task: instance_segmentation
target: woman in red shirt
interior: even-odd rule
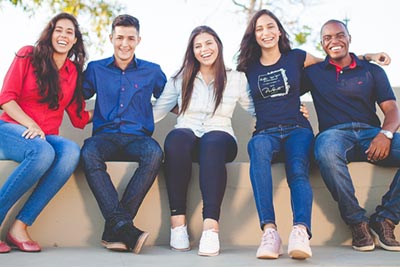
[[[14,160],[20,163],[18,167],[8,177],[0,189],[0,226],[11,207],[31,188],[37,184],[32,193],[25,203],[8,231],[5,242],[0,241],[0,253],[10,252],[10,247],[15,247],[22,251],[37,252],[41,250],[37,242],[31,239],[26,228],[31,225],[50,200],[66,182],[78,164],[80,155],[80,147],[74,142],[58,135],[64,112],[66,111],[73,125],[78,128],[83,128],[90,121],[91,113],[86,111],[81,88],[82,72],[86,55],[80,29],[75,17],[67,13],[62,13],[55,16],[48,24],[43,31],[35,46],[26,46],[19,50],[5,77],[2,90],[0,94],[0,106],[3,112],[0,117],[0,159]]]

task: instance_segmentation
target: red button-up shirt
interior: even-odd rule
[[[43,98],[39,95],[39,90],[36,83],[36,77],[30,56],[28,56],[33,50],[33,46],[25,46],[18,52],[11,65],[4,79],[2,90],[0,94],[0,106],[12,100],[16,101],[25,113],[39,125],[46,135],[52,134],[55,135],[59,133],[59,128],[62,122],[65,109],[73,126],[77,128],[84,128],[88,121],[89,116],[87,111],[82,111],[80,119],[76,114],[77,107],[76,100],[71,103],[76,85],[77,78],[78,74],[75,65],[67,58],[64,64],[59,71],[59,75],[61,88],[61,92],[59,102],[59,107],[57,110],[49,109],[48,103],[42,103],[39,101]],[[12,123],[19,123],[14,120],[4,111],[0,117],[1,120]],[[83,103],[83,108],[85,107],[85,103]]]

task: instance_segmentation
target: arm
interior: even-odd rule
[[[24,112],[16,101],[12,100],[3,104],[1,107],[9,116],[20,124],[26,127],[28,129],[23,132],[22,136],[27,139],[32,139],[38,136],[42,139],[45,139],[45,134],[43,131],[36,122],[32,119]]]
[[[373,161],[377,161],[385,159],[389,155],[391,143],[391,140],[382,133],[378,133],[371,143],[369,147],[366,151],[367,156],[368,160]],[[389,131],[393,133],[397,131],[400,125],[400,114],[395,100],[388,100],[383,102],[379,105],[384,114],[385,117],[383,122],[382,129]]]
[[[357,57],[361,60],[363,60],[372,61],[379,64],[380,65],[384,66],[385,65],[389,65],[391,61],[391,59],[389,55],[383,52],[379,53],[368,53],[364,55],[360,55]],[[316,57],[311,54],[307,52],[306,57],[304,64],[304,68],[309,66],[320,62],[324,60],[321,58]]]
[[[155,122],[159,122],[161,120],[165,117],[166,117],[169,112],[172,111],[177,104],[179,95],[178,90],[181,86],[181,82],[172,78],[166,83],[164,90],[161,95],[155,102],[153,106],[153,112],[154,120]]]
[[[388,65],[391,63],[391,59],[389,55],[384,52],[379,52],[381,53],[368,53],[364,55],[359,55],[358,58],[363,60],[372,61],[378,64],[383,66]]]

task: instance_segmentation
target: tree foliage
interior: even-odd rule
[[[29,17],[34,17],[38,9],[50,12],[49,19],[57,13],[62,12],[67,12],[72,14],[77,17],[79,21],[87,20],[89,22],[90,28],[81,27],[84,35],[90,37],[86,40],[88,45],[102,43],[104,43],[108,36],[109,30],[108,30],[111,26],[112,20],[120,11],[124,9],[123,5],[117,0],[70,0],[66,1],[60,0],[0,0],[0,7],[7,3],[23,9],[23,10]],[[96,49],[101,51],[103,46],[97,44]]]

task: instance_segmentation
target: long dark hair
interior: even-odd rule
[[[76,87],[72,101],[77,101],[78,105],[77,114],[79,117],[83,107],[83,101],[84,101],[82,89],[83,75],[83,69],[86,58],[86,53],[81,32],[79,28],[79,24],[74,16],[68,13],[60,13],[51,19],[50,21],[44,29],[36,43],[32,55],[32,64],[35,70],[36,78],[36,82],[39,89],[39,94],[44,98],[40,99],[42,103],[48,103],[50,109],[55,110],[59,108],[59,100],[61,92],[58,70],[53,58],[54,49],[52,43],[52,36],[57,22],[62,19],[69,19],[74,25],[75,36],[77,40],[68,53],[68,56],[77,68],[78,76]]]
[[[215,102],[214,113],[221,102],[227,79],[226,70],[223,58],[223,46],[221,41],[217,34],[214,30],[207,26],[202,25],[195,28],[190,35],[182,66],[180,68],[176,75],[172,76],[176,80],[182,74],[182,107],[178,114],[183,114],[187,109],[190,103],[193,91],[194,83],[195,78],[200,68],[200,64],[195,57],[193,49],[194,45],[194,40],[199,34],[203,33],[207,33],[213,36],[217,44],[218,49],[219,53],[214,64],[214,68],[215,72],[214,77],[214,96]]]
[[[256,40],[255,35],[255,30],[257,21],[261,16],[266,15],[272,18],[276,22],[280,32],[282,32],[278,42],[279,49],[281,53],[286,53],[290,51],[291,47],[289,38],[288,34],[279,20],[270,10],[263,9],[256,12],[251,19],[245,31],[244,35],[242,39],[238,53],[238,61],[237,70],[242,71],[246,71],[250,65],[260,59],[261,55],[261,49]]]

